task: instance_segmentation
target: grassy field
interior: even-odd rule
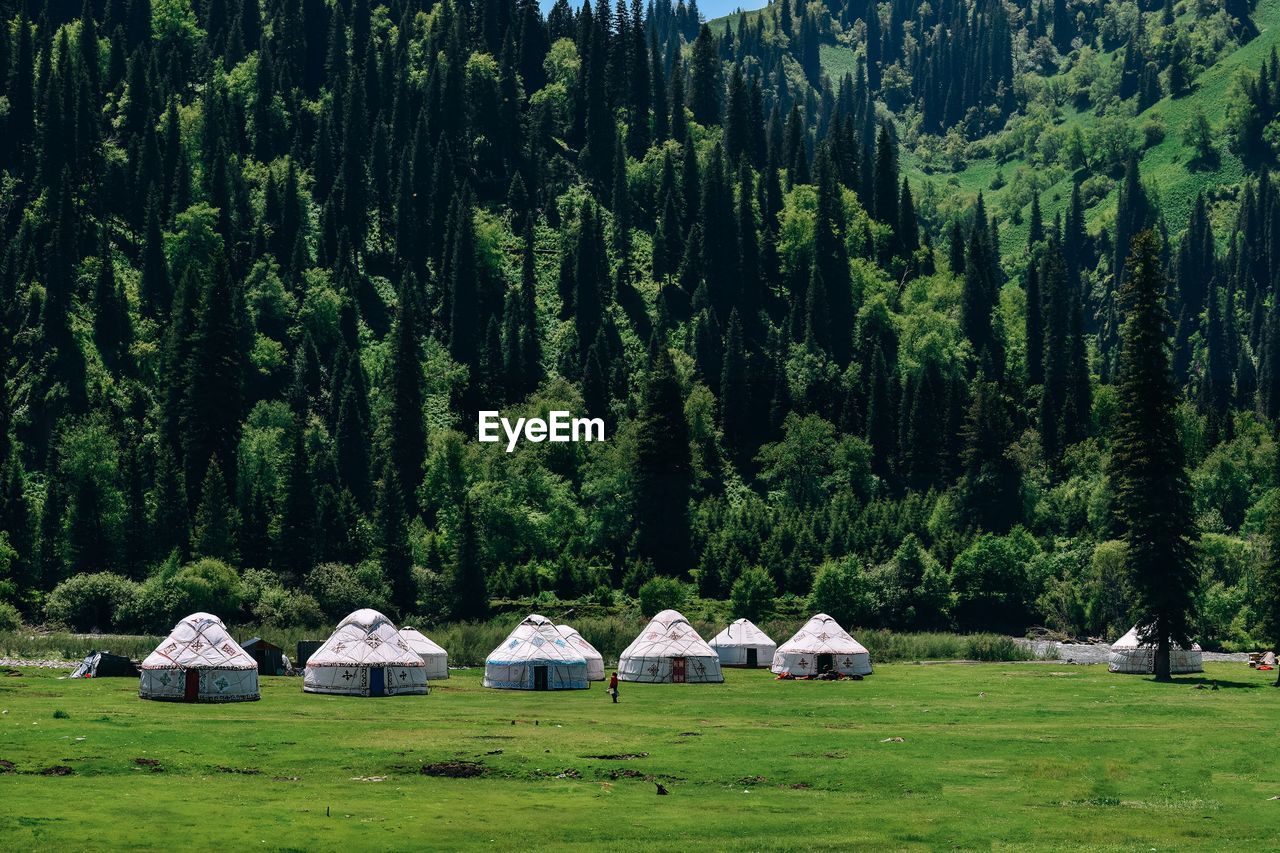
[[[261,703],[192,706],[138,701],[132,680],[60,681],[47,670],[0,678],[0,758],[15,766],[0,778],[0,838],[7,849],[200,846],[233,849],[523,848],[527,847],[745,849],[958,848],[1276,849],[1280,828],[1280,781],[1274,745],[1280,699],[1270,676],[1236,664],[1210,664],[1206,675],[1166,685],[1093,667],[1036,664],[884,665],[863,683],[774,682],[766,672],[731,671],[725,685],[623,685],[622,704],[612,706],[601,688],[557,695],[484,690],[477,670],[458,672],[426,697],[367,699],[304,695],[297,679],[265,679]],[[423,775],[440,764],[482,774],[472,778]],[[51,767],[70,768],[70,775],[41,775]],[[655,778],[671,792],[656,797]]]

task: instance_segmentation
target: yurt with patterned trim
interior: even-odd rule
[[[776,643],[748,619],[740,618],[729,625],[712,639],[709,644],[718,654],[721,666],[754,668],[770,666],[777,647]]]
[[[486,661],[483,685],[489,688],[535,690],[589,689],[587,663],[584,657],[557,629],[552,621],[538,614],[531,614],[518,624],[502,644],[495,648]]]
[[[619,659],[618,676],[620,681],[647,683],[720,683],[724,681],[719,655],[703,639],[683,615],[674,610],[665,610],[656,615],[646,628],[624,651]]]
[[[258,663],[234,641],[219,617],[199,611],[180,620],[167,637],[141,664],[139,696],[144,699],[202,703],[252,701],[259,699]]]
[[[771,669],[775,674],[802,677],[834,672],[844,675],[869,675],[872,671],[868,650],[848,634],[833,618],[826,614],[818,614],[777,650],[774,656]]]
[[[449,679],[447,651],[417,630],[411,627],[400,628],[400,633],[410,647],[422,660],[426,667],[426,677],[430,680]]]
[[[1110,672],[1129,674],[1153,674],[1155,670],[1155,658],[1156,648],[1154,644],[1142,642],[1139,638],[1137,625],[1111,646],[1108,661]],[[1184,649],[1175,644],[1170,648],[1170,670],[1172,674],[1183,674],[1203,672],[1202,648],[1198,644],[1193,643],[1190,649]]]
[[[583,638],[578,631],[567,625],[558,625],[557,630],[577,651],[583,655],[587,665],[587,676],[589,681],[603,681],[605,677],[603,657],[599,651],[590,643]]]
[[[426,665],[388,618],[376,610],[362,609],[354,612],[340,622],[335,631],[306,662],[303,688],[305,692],[374,697],[411,694],[424,694],[428,692]]]

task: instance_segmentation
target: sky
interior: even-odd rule
[[[763,8],[767,4],[767,0],[698,0],[698,8],[704,19],[710,20],[727,15],[740,8],[747,11]],[[555,0],[540,0],[540,6],[545,15],[554,4]],[[576,9],[580,4],[581,0],[569,0]],[[611,6],[615,4],[612,0]]]

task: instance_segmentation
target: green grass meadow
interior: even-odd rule
[[[765,671],[729,671],[725,685],[626,685],[616,707],[602,688],[557,694],[483,690],[478,669],[458,672],[427,696],[371,699],[304,695],[300,679],[264,678],[262,702],[227,705],[183,705],[140,701],[133,680],[64,681],[53,671],[25,670],[0,680],[0,758],[15,766],[0,777],[0,847],[7,849],[167,848],[191,844],[207,849],[595,848],[670,849],[1025,848],[1048,849],[1276,849],[1280,844],[1280,783],[1276,744],[1280,699],[1272,675],[1237,664],[1209,664],[1207,674],[1160,686],[1146,678],[1108,674],[1104,667],[1038,664],[884,665],[863,682],[777,682]],[[423,775],[423,766],[473,761],[483,772],[472,779]],[[55,766],[72,768],[72,775],[40,775]],[[658,797],[653,778],[671,792]]]

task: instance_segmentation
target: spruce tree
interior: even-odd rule
[[[684,412],[684,402],[671,357],[665,348],[659,348],[642,392],[632,474],[632,496],[635,531],[631,548],[633,556],[642,561],[649,561],[661,575],[686,576],[693,567],[689,513],[693,475],[687,423]]]
[[[470,497],[463,499],[456,532],[452,567],[453,617],[459,620],[481,620],[487,617],[489,610],[487,580],[480,552],[480,533]]]
[[[1175,416],[1178,398],[1168,355],[1168,315],[1164,305],[1167,283],[1162,268],[1158,238],[1149,228],[1134,234],[1121,296],[1124,319],[1117,386],[1118,409],[1110,467],[1117,517],[1126,544],[1125,561],[1140,639],[1154,644],[1156,681],[1170,681],[1170,643],[1189,647],[1194,620],[1197,573],[1193,555],[1195,531],[1184,453]]]

